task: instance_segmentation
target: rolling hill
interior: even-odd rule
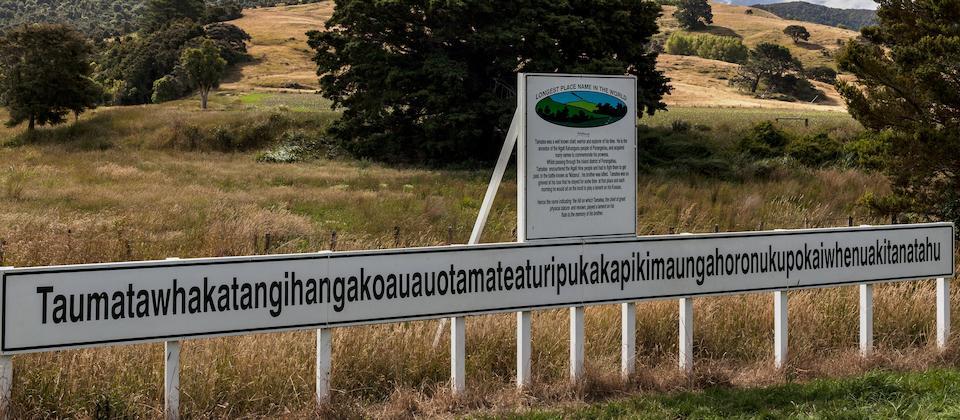
[[[765,10],[785,19],[790,19],[832,26],[841,26],[852,29],[858,30],[865,26],[875,25],[877,21],[876,11],[863,9],[838,9],[801,1],[754,5],[753,7]]]
[[[231,22],[242,28],[252,36],[250,51],[255,61],[236,70],[223,85],[224,89],[247,91],[282,91],[311,92],[317,89],[318,84],[311,52],[307,46],[305,32],[314,29],[320,29],[333,12],[333,2],[327,1],[322,3],[245,10],[243,18]],[[757,98],[742,94],[728,84],[728,79],[735,74],[737,66],[729,63],[696,57],[661,54],[658,66],[672,79],[673,93],[665,98],[668,105],[681,106],[732,107],[829,110],[845,111],[842,101],[831,85],[815,82],[815,86],[826,94],[814,104],[799,102],[786,102]],[[838,47],[838,43],[857,36],[857,32],[829,26],[785,20],[769,12],[749,7],[713,3],[714,22],[705,32],[741,38],[746,45],[751,47],[761,42],[774,42],[787,46],[807,67],[819,65],[833,66],[832,53]],[[791,24],[803,24],[811,33],[811,40],[795,45],[781,30]],[[680,30],[676,20],[672,18],[673,7],[665,5],[663,16],[660,21],[662,36],[668,36],[670,32]]]

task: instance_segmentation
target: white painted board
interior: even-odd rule
[[[522,112],[518,160],[518,231],[521,241],[581,237],[626,236],[636,234],[637,109],[635,76],[621,76],[543,74],[519,74],[519,108]]]
[[[3,271],[2,354],[11,354],[74,348],[340,326],[657,299],[953,276],[953,224],[933,224],[661,236],[591,240],[565,240],[520,244],[498,244],[371,251],[173,260],[10,269]]]

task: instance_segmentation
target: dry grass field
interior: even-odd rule
[[[178,148],[193,130],[235,125],[280,113],[292,119],[329,120],[335,115],[295,110],[308,96],[268,94],[253,97],[228,93],[217,97],[211,112],[185,111],[193,102],[99,110],[71,126],[43,131],[34,143],[0,148],[0,237],[4,242],[4,264],[17,266],[264,253],[307,252],[328,249],[331,231],[338,231],[338,250],[444,244],[451,226],[454,242],[466,242],[489,176],[488,172],[399,168],[352,160],[322,160],[292,164],[256,163],[253,153],[222,153]],[[438,349],[432,346],[437,322],[413,322],[334,331],[333,403],[318,414],[328,417],[391,417],[495,415],[539,407],[573,406],[644,391],[695,390],[714,385],[752,386],[858,373],[872,368],[917,369],[933,366],[958,366],[952,352],[940,356],[931,346],[934,285],[925,282],[879,286],[875,300],[877,356],[863,362],[856,357],[857,298],[855,287],[792,293],[790,303],[791,361],[784,372],[771,369],[772,303],[769,294],[696,299],[696,373],[689,379],[676,372],[677,309],[675,301],[643,302],[637,310],[638,375],[626,383],[618,380],[619,310],[614,305],[587,309],[588,381],[577,386],[566,383],[567,312],[544,311],[534,314],[533,363],[536,385],[522,394],[513,390],[514,316],[508,315],[473,317],[468,320],[467,352],[468,395],[454,398],[447,392],[448,362],[444,336]],[[842,225],[849,214],[863,222],[873,222],[854,204],[863,193],[886,191],[884,178],[850,169],[795,169],[775,171],[764,178],[732,180],[651,174],[639,177],[639,233],[693,232],[755,229],[761,220],[766,228]],[[182,410],[194,418],[315,417],[313,400],[314,334],[305,332],[187,341],[182,350]],[[162,404],[162,344],[15,356],[14,408],[18,417],[92,417],[107,410],[117,417],[159,417]],[[712,136],[734,136],[773,113],[763,110],[677,108],[644,121],[652,127],[669,127],[676,119],[712,126]],[[494,208],[484,241],[512,241],[515,222],[515,175],[508,175]],[[855,130],[855,123],[844,114],[804,111],[812,120],[810,131]]]
[[[315,64],[311,61],[312,53],[306,43],[306,32],[313,30],[322,30],[324,22],[333,14],[333,1],[312,4],[244,10],[244,17],[231,22],[248,32],[252,38],[249,49],[253,62],[243,66],[229,76],[222,87],[229,90],[296,90],[300,89],[315,90],[318,84]]]

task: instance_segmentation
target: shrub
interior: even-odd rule
[[[842,151],[847,165],[868,170],[878,170],[882,169],[885,159],[889,142],[886,138],[890,134],[887,132],[878,132],[864,131],[858,138],[843,145]]]
[[[831,138],[824,133],[814,135],[810,135],[799,138],[792,141],[786,146],[785,150],[788,155],[806,166],[816,167],[835,162],[839,159],[841,155],[842,145],[837,141]]]
[[[658,170],[687,175],[691,174],[712,177],[722,177],[729,176],[732,172],[731,160],[725,156],[715,142],[697,132],[689,130],[689,123],[682,122],[687,128],[681,131],[675,130],[668,131],[662,128],[649,128],[643,127],[638,130],[638,156],[639,170],[647,172]]]
[[[667,40],[665,45],[667,53],[678,55],[692,55],[704,58],[736,63],[741,63],[747,59],[749,49],[738,39],[733,37],[719,36],[708,34],[692,34],[681,32],[673,32]]]
[[[789,138],[787,134],[778,128],[770,121],[764,121],[753,126],[748,134],[739,141],[738,148],[740,152],[756,158],[768,158],[782,156],[785,148],[789,142]]]
[[[833,84],[836,80],[837,74],[836,70],[826,66],[816,66],[805,70],[805,73],[808,78],[825,83]]]

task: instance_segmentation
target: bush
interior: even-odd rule
[[[725,156],[717,144],[699,133],[689,129],[689,123],[682,123],[687,127],[683,130],[641,127],[638,131],[638,166],[640,171],[649,172],[657,170],[686,175],[692,174],[713,177],[726,177],[732,173],[731,159]]]
[[[836,70],[826,66],[816,66],[805,70],[805,73],[808,78],[825,83],[833,84],[836,80],[837,74]]]
[[[786,146],[785,150],[788,155],[806,166],[816,167],[835,162],[839,159],[841,155],[842,145],[837,141],[831,138],[824,133],[814,135],[810,135],[799,138],[792,141]]]
[[[667,53],[678,55],[690,55],[734,63],[741,63],[745,61],[748,55],[748,50],[739,39],[733,37],[719,36],[708,34],[692,34],[681,32],[673,32],[667,40],[665,45]]]
[[[878,170],[882,169],[887,151],[887,148],[890,143],[887,138],[890,134],[887,132],[880,132],[864,131],[858,138],[843,145],[842,151],[846,165],[868,170]]]
[[[783,156],[785,148],[790,140],[787,134],[774,125],[771,121],[764,121],[753,126],[748,134],[739,141],[738,148],[741,153],[757,158],[769,158]]]

